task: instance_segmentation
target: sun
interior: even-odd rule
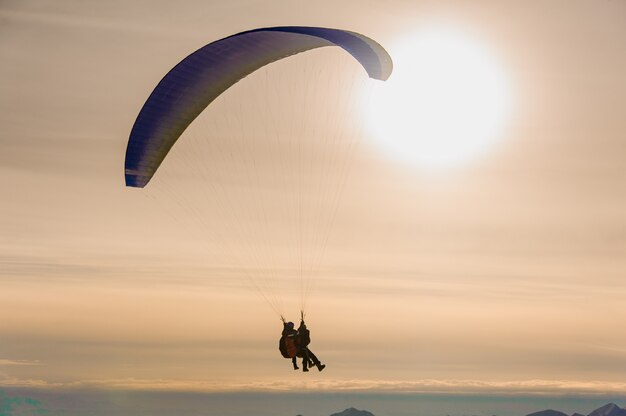
[[[487,50],[464,35],[448,30],[430,29],[419,32],[391,50],[394,61],[394,71],[388,82],[376,84],[370,94],[366,111],[368,129],[377,144],[395,159],[406,162],[426,170],[448,169],[464,165],[486,153],[499,138],[510,109],[510,88],[500,67]]]

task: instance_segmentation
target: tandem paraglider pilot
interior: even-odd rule
[[[291,359],[294,370],[300,369],[297,364],[296,357],[302,358],[302,362],[303,372],[308,372],[310,367],[316,366],[318,371],[322,371],[325,367],[308,347],[310,343],[310,332],[306,326],[302,314],[300,327],[296,330],[293,322],[288,322],[281,316],[283,324],[283,329],[279,343],[279,349],[283,357]]]

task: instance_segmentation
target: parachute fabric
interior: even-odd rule
[[[386,80],[392,71],[392,61],[386,51],[374,41],[360,34],[342,30],[313,27],[275,27],[247,31],[213,42],[191,54],[177,65],[162,79],[143,106],[132,129],[126,153],[125,169],[126,185],[133,187],[144,187],[150,180],[177,139],[195,118],[218,96],[242,78],[263,66],[291,55],[325,46],[339,45],[358,60],[372,78]]]

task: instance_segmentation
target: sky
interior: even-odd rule
[[[392,1],[296,2],[292,1],[170,2],[0,1],[0,190],[0,388],[152,390],[174,392],[325,392],[578,395],[626,393],[626,335],[623,330],[626,262],[625,109],[626,103],[626,3],[614,0],[530,2]],[[182,58],[207,43],[250,28],[280,25],[324,26],[353,30],[377,40],[394,58],[396,74],[403,74],[403,45],[419,42],[419,34],[429,30],[448,31],[487,52],[507,83],[507,111],[493,143],[469,161],[433,171],[396,159],[384,150],[370,121],[378,115],[360,111],[362,88],[385,88],[363,77],[355,84],[344,81],[360,69],[341,50],[319,51],[264,69],[239,84],[189,131],[189,147],[175,146],[162,174],[192,171],[188,155],[200,154],[212,186],[195,195],[200,179],[161,182],[145,192],[124,187],[124,152],[135,117],[157,82]],[[327,365],[325,372],[295,373],[276,350],[281,322],[264,297],[264,275],[255,259],[267,260],[266,248],[279,263],[298,252],[293,202],[295,181],[275,182],[256,187],[242,183],[244,176],[290,178],[276,166],[276,154],[253,146],[242,160],[231,153],[247,137],[263,138],[261,123],[269,118],[278,124],[327,137],[329,126],[344,122],[349,140],[358,140],[343,176],[331,163],[327,171],[338,198],[336,215],[321,219],[330,237],[312,236],[311,247],[324,252],[305,303],[313,350]],[[287,318],[296,321],[301,307],[296,263],[285,262],[274,281]],[[399,94],[392,105],[412,120],[416,97]],[[344,105],[349,117],[318,103],[334,91]],[[317,64],[325,87],[312,83],[313,68],[299,78],[293,72]],[[224,138],[235,129],[237,136],[216,151],[206,136]],[[322,197],[317,204],[302,204],[312,214],[335,207]],[[261,114],[270,93],[278,104],[269,116]],[[316,111],[290,104],[300,98],[310,100]],[[310,160],[324,160],[308,139]],[[306,222],[303,234],[319,230],[315,222]],[[256,171],[238,170],[254,157]],[[259,206],[271,218],[258,225]],[[451,115],[445,126],[461,122]],[[389,127],[387,138],[401,134]],[[348,84],[356,92],[334,88]],[[304,113],[316,116],[300,123]]]

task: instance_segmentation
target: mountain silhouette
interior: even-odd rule
[[[568,416],[567,414],[562,412],[550,409],[540,411],[529,414],[526,416]]]
[[[603,406],[591,412],[588,416],[626,416],[626,409],[621,408],[614,403],[610,403]]]
[[[371,412],[364,410],[360,410],[353,408],[349,408],[341,412],[333,414],[329,416],[374,416]]]
[[[620,407],[613,403],[609,403],[591,412],[586,416],[626,416],[626,409]],[[527,416],[569,416],[562,412],[550,409],[536,412],[526,415]],[[575,413],[571,416],[584,416],[579,413]]]

